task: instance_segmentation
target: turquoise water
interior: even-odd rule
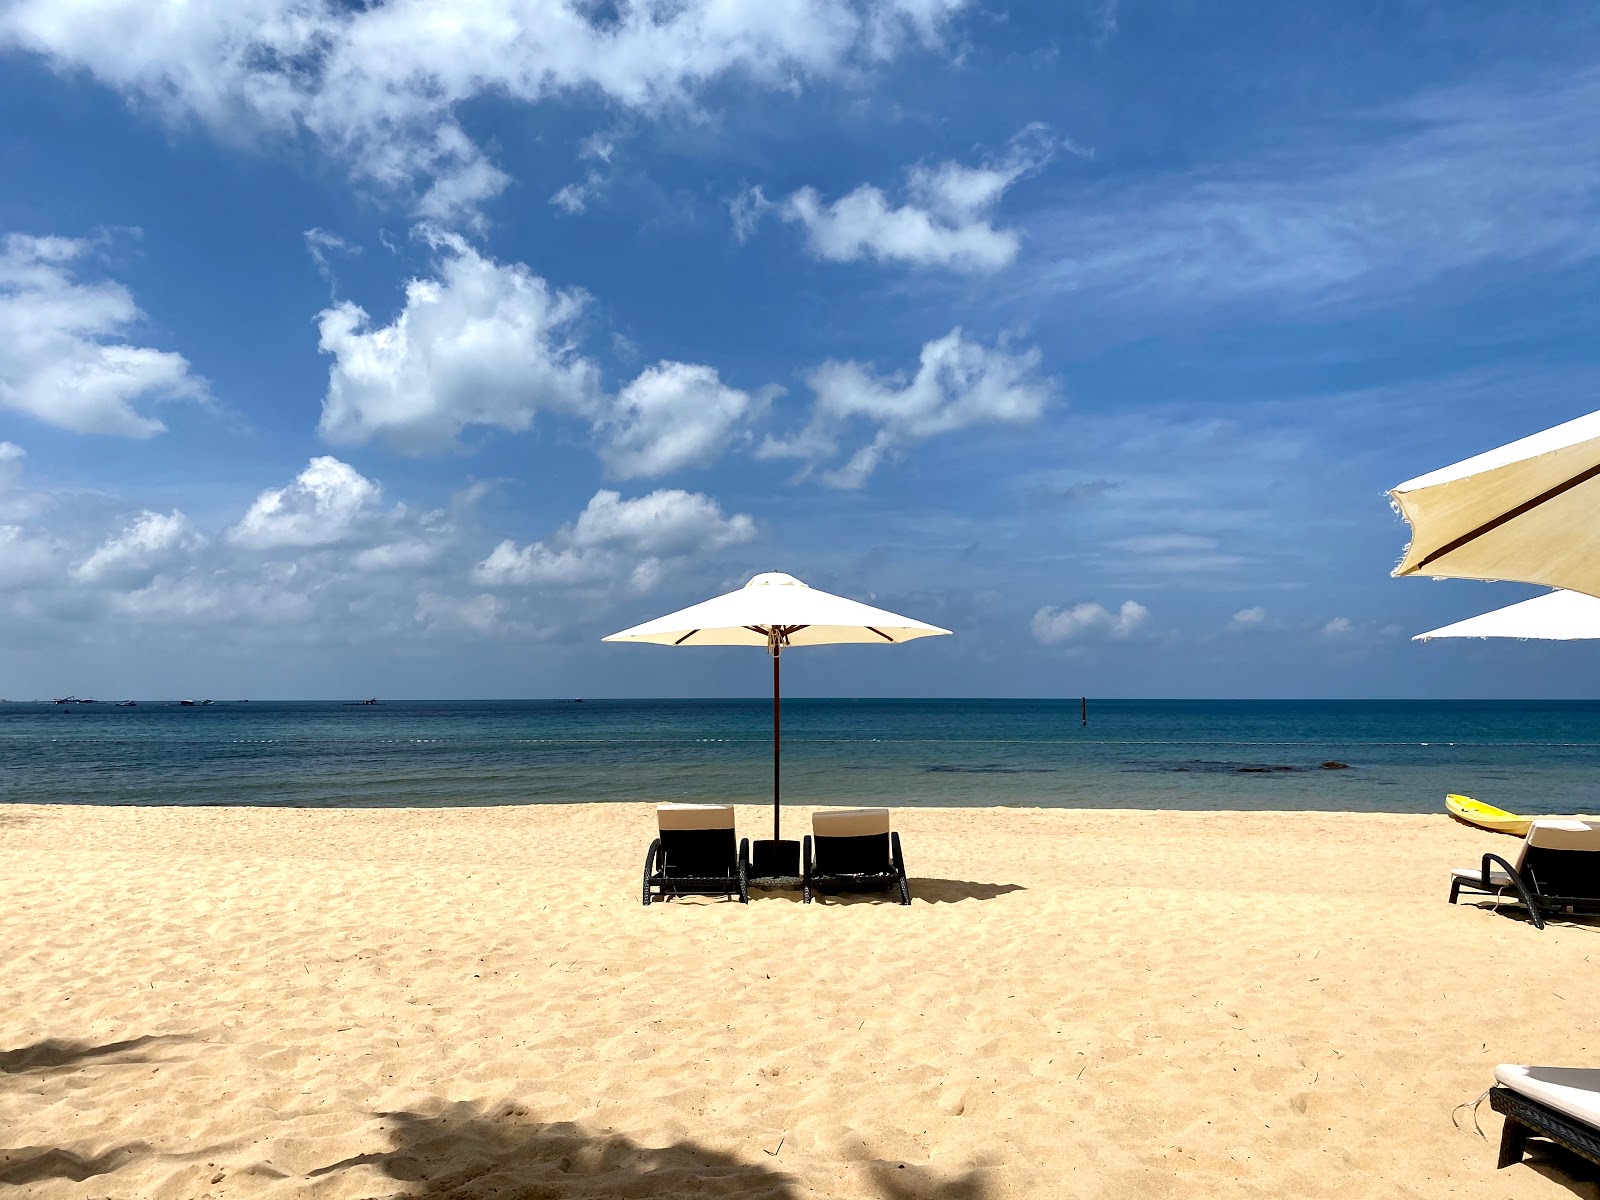
[[[1065,807],[1252,808],[1436,812],[1446,791],[1460,791],[1517,811],[1600,813],[1600,702],[1459,701],[1091,701],[1088,727],[1080,725],[1078,700],[795,700],[784,702],[783,796],[794,803],[924,805],[1036,805]],[[0,802],[328,806],[428,806],[620,800],[762,801],[771,797],[770,701],[589,701],[498,702],[233,703],[187,708],[171,704],[0,704]],[[1328,759],[1349,764],[1349,770],[1321,770]]]

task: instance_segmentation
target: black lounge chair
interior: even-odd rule
[[[1463,892],[1517,900],[1526,908],[1533,926],[1543,929],[1546,915],[1600,913],[1600,826],[1577,820],[1534,820],[1513,862],[1486,852],[1478,869],[1464,868],[1453,870],[1449,900],[1453,905]]]
[[[802,849],[803,871],[802,886],[804,903],[811,903],[814,891],[886,891],[897,888],[901,904],[910,904],[910,894],[898,834],[890,830],[889,810],[885,808],[824,811],[813,813],[813,835],[805,837]]]
[[[1502,1064],[1495,1069],[1496,1085],[1489,1093],[1492,1108],[1504,1117],[1497,1168],[1521,1163],[1529,1136],[1544,1137],[1600,1165],[1600,1069],[1538,1067]]]
[[[734,809],[725,805],[663,804],[657,807],[659,834],[648,850],[643,879],[643,904],[688,895],[735,895],[741,903],[748,903],[749,841],[744,839],[735,846]]]

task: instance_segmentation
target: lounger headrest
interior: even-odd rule
[[[1600,827],[1582,821],[1572,820],[1536,820],[1530,826],[1526,841],[1529,846],[1545,849],[1567,850],[1600,851]]]
[[[734,807],[727,805],[666,803],[657,806],[659,828],[663,831],[734,829]]]
[[[814,813],[812,819],[814,835],[821,837],[852,837],[886,835],[890,832],[890,814],[888,808],[863,808],[820,811]]]

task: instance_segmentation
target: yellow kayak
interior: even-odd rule
[[[1460,794],[1448,794],[1445,801],[1446,809],[1452,816],[1469,824],[1492,831],[1505,833],[1520,837],[1525,836],[1532,821],[1537,818],[1517,815]]]
[[[1447,810],[1451,815],[1467,823],[1492,831],[1505,833],[1520,837],[1525,836],[1531,823],[1536,820],[1579,820],[1593,822],[1600,818],[1585,816],[1577,817],[1519,816],[1459,794],[1448,794],[1445,802]]]

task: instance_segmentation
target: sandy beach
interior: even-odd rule
[[[1486,1089],[1497,1061],[1600,1065],[1591,1003],[1600,974],[1597,928],[1559,924],[1539,933],[1519,919],[1445,902],[1447,868],[1514,844],[1437,817],[954,809],[897,813],[916,899],[909,909],[868,899],[803,906],[791,895],[640,906],[638,880],[654,817],[643,805],[581,805],[480,809],[361,811],[10,806],[0,816],[0,909],[7,967],[0,1036],[0,1185],[37,1197],[715,1197],[997,1200],[1008,1197],[1594,1197],[1564,1157],[1495,1171],[1498,1116],[1451,1112]],[[741,809],[740,833],[760,836],[767,810]],[[785,828],[798,837],[809,817],[794,809]]]

